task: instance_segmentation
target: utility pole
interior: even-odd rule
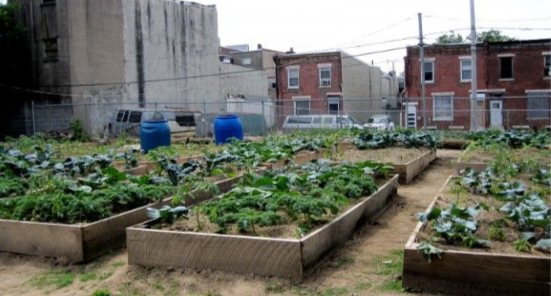
[[[475,14],[474,5],[474,0],[470,0],[471,26],[471,73],[471,101],[470,99],[471,107],[470,130],[473,131],[477,130],[477,68],[477,50],[476,46],[477,42],[476,37]]]
[[[427,109],[425,89],[425,78],[424,67],[425,63],[424,54],[424,44],[423,40],[422,21],[422,14],[418,12],[419,32],[419,36],[420,58],[420,67],[421,89],[421,93],[423,104],[423,129],[426,133],[427,125]]]

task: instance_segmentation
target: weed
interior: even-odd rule
[[[344,287],[334,287],[323,291],[318,295],[325,296],[336,296],[345,295],[350,293],[350,291],[348,288]]]
[[[80,279],[81,282],[86,282],[91,280],[95,280],[99,277],[98,276],[95,272],[91,272],[89,273],[85,273],[81,274]]]
[[[165,288],[162,284],[156,283],[155,283],[151,286],[155,289],[160,291],[164,291],[165,289]]]
[[[355,263],[355,259],[350,257],[339,257],[335,259],[335,266],[336,268],[351,264]]]
[[[110,265],[115,268],[121,267],[125,265],[125,263],[121,261],[117,262],[114,263]]]
[[[493,226],[489,228],[489,238],[493,240],[504,241],[505,239],[505,235],[502,229],[498,227]]]
[[[48,287],[53,286],[57,289],[61,289],[65,287],[69,286],[74,282],[75,276],[71,271],[53,270],[55,271],[48,271],[40,274],[31,279],[31,284],[38,288],[44,288]]]
[[[112,271],[108,271],[99,276],[99,280],[104,280],[108,278],[114,274],[114,272]]]
[[[394,291],[401,291],[403,290],[402,286],[402,282],[401,280],[397,280],[395,281],[388,281],[384,282],[382,286],[381,285],[380,290],[385,292]]]
[[[372,284],[369,282],[359,281],[361,282],[356,282],[354,285],[354,292],[359,292],[364,291],[372,287]]]
[[[265,293],[281,293],[285,292],[285,285],[281,283],[277,282],[271,282],[273,283],[269,283],[265,288]]]
[[[92,296],[111,296],[111,292],[110,294],[109,290],[98,290],[94,291],[91,295]]]

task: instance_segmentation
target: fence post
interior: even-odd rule
[[[202,137],[206,138],[208,133],[207,128],[206,115],[207,117],[206,110],[206,101],[203,101],[203,120],[202,118],[203,124],[203,133]]]
[[[265,135],[266,135],[266,129],[267,121],[265,117],[264,105],[265,107],[264,101],[261,101],[262,115],[263,119],[265,124],[262,125],[262,134]]]
[[[36,131],[35,113],[35,105],[34,101],[35,100],[31,101],[31,109],[32,125],[32,135],[35,135]]]

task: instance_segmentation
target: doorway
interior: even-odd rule
[[[490,103],[490,127],[493,128],[503,128],[503,101],[499,100],[491,100]]]

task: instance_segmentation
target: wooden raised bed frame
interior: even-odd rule
[[[430,150],[424,154],[410,161],[405,164],[392,164],[394,168],[396,173],[400,174],[400,180],[399,180],[401,184],[408,184],[419,174],[426,169],[427,166],[436,159],[436,150]]]
[[[425,223],[419,223],[405,246],[403,274],[403,287],[416,290],[423,289],[459,295],[515,295],[548,296],[550,292],[551,268],[551,258],[523,255],[492,254],[474,250],[468,251],[447,250],[442,254],[442,258],[433,258],[430,264],[417,249],[419,244],[418,235],[425,227]],[[432,210],[443,191],[453,176],[447,181],[427,210]]]
[[[399,176],[395,175],[375,193],[336,218],[330,223],[300,239],[284,239],[268,238],[234,235],[226,235],[160,230],[146,228],[147,223],[132,227],[127,229],[127,237],[128,259],[129,264],[148,267],[179,267],[197,269],[208,269],[266,276],[273,276],[290,279],[296,282],[301,281],[305,271],[318,263],[321,259],[346,242],[354,232],[368,220],[374,219],[387,208],[397,190]]]
[[[436,159],[436,150],[431,150],[426,153],[410,161],[405,164],[391,164],[394,168],[396,173],[400,174],[400,178],[399,180],[400,184],[408,184],[420,173],[426,169],[426,167]],[[351,149],[355,149],[355,145],[350,142],[344,142],[337,144],[337,152],[345,151]]]
[[[172,198],[166,198],[161,202],[148,205],[91,223],[85,223],[77,225],[6,220],[0,219],[0,251],[47,257],[64,258],[73,263],[86,262],[125,245],[126,239],[126,228],[148,220],[146,208],[151,207],[159,208],[172,203]],[[240,176],[216,182],[221,192],[228,192],[242,177]],[[196,199],[186,198],[185,204],[189,206],[204,201],[213,197],[211,193],[196,193]]]

